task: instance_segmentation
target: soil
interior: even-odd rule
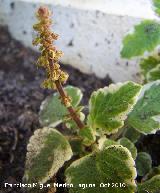
[[[37,60],[38,54],[29,49],[24,47],[20,42],[14,40],[10,35],[6,27],[0,27],[0,159],[0,193],[22,193],[23,191],[19,188],[4,188],[4,182],[13,183],[21,183],[24,172],[24,165],[26,153],[26,148],[29,137],[33,134],[34,130],[40,127],[38,116],[39,108],[41,103],[48,95],[52,94],[52,91],[40,88],[40,84],[44,78],[44,74],[41,70],[37,70],[36,66],[34,65],[36,60]],[[84,95],[82,103],[87,104],[89,97],[93,90],[109,85],[112,81],[108,76],[103,79],[99,79],[94,75],[87,75],[69,66],[62,65],[62,68],[66,70],[70,75],[68,83],[72,85],[77,86],[83,91]],[[146,137],[142,137],[140,141],[137,145],[139,151],[145,151],[150,153],[152,157],[154,166],[160,165],[160,132],[155,135],[150,135]]]

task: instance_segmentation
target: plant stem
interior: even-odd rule
[[[80,119],[76,112],[73,108],[72,105],[68,107],[66,105],[66,107],[70,114],[70,115],[80,129],[84,128],[85,125],[84,124]],[[65,92],[61,83],[58,79],[57,81],[55,81],[56,86],[57,90],[59,93],[61,97],[62,102],[65,106],[65,98],[68,97],[67,93]]]

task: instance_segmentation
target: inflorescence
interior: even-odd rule
[[[57,50],[55,46],[53,44],[54,41],[58,39],[58,35],[51,31],[52,20],[51,19],[51,13],[48,9],[47,7],[40,7],[37,12],[36,16],[39,22],[33,26],[34,30],[38,32],[36,37],[33,41],[33,45],[39,45],[39,49],[41,53],[41,55],[38,60],[36,65],[45,68],[47,77],[43,82],[42,85],[44,88],[55,89],[56,87],[55,81],[59,81],[62,85],[66,82],[68,78],[68,74],[60,69],[59,58],[63,55],[62,51]]]

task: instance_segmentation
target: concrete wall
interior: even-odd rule
[[[54,23],[53,27],[55,32],[60,33],[60,39],[56,42],[58,47],[65,53],[62,59],[63,63],[71,65],[87,73],[94,73],[99,77],[105,77],[108,73],[115,82],[129,80],[138,80],[137,74],[138,70],[138,64],[137,59],[129,61],[120,58],[120,51],[122,44],[122,40],[124,36],[132,27],[143,19],[157,19],[152,9],[151,0],[74,0],[4,0],[0,0],[0,24],[8,25],[9,30],[14,38],[21,41],[26,46],[32,47],[32,39],[34,35],[32,28],[33,23],[36,21],[34,15],[35,11],[39,5],[47,4],[53,12]]]

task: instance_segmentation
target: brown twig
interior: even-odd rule
[[[68,106],[69,107],[66,106],[70,114],[70,115],[80,129],[84,128],[85,125],[84,124],[80,119],[76,112],[73,108],[72,105]],[[59,93],[61,97],[62,102],[65,106],[65,98],[69,97],[68,96],[66,92],[64,90],[60,81],[56,80],[58,81],[55,81],[56,86],[57,90]]]

